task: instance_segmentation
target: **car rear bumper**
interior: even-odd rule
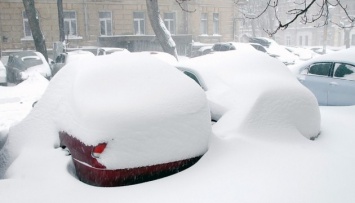
[[[157,179],[171,175],[188,168],[197,162],[202,156],[196,157],[179,161],[149,166],[140,167],[127,169],[120,169],[112,170],[95,168],[85,163],[80,161],[73,158],[77,176],[81,181],[94,186],[108,187],[129,185],[136,184],[153,180]]]

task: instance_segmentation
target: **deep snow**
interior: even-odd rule
[[[281,202],[308,202],[312,203],[316,202],[329,203],[337,202],[348,203],[355,202],[355,133],[355,106],[348,107],[320,107],[321,119],[321,135],[314,141],[309,140],[294,131],[284,132],[270,130],[266,132],[252,131],[234,132],[232,136],[223,137],[213,134],[210,140],[208,152],[194,166],[180,173],[158,180],[131,186],[110,188],[101,188],[87,185],[77,180],[70,156],[66,156],[66,152],[56,146],[25,147],[19,156],[7,171],[5,179],[0,180],[0,196],[1,202],[144,202],[164,203],[169,202],[214,202]],[[52,133],[50,126],[43,126],[39,121],[33,126],[27,126],[23,132],[19,129],[18,133],[37,133],[45,137],[45,133]],[[13,111],[14,120],[20,121],[31,109],[27,108],[20,112]],[[21,143],[21,140],[13,140],[13,145],[21,144],[28,146],[39,140],[26,139],[26,143]],[[3,118],[3,105],[7,105],[6,109],[17,103],[1,103],[1,118]],[[10,92],[0,94],[5,98]],[[37,120],[37,116],[29,119]],[[27,132],[30,128],[34,132]],[[14,89],[17,87],[5,87]]]

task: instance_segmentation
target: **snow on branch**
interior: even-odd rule
[[[339,0],[293,0],[293,2],[285,2],[277,0],[266,0],[258,4],[262,4],[263,8],[258,13],[251,16],[249,13],[245,12],[241,9],[243,17],[249,19],[254,20],[259,18],[270,9],[273,10],[276,22],[276,26],[271,29],[265,29],[263,30],[271,36],[281,30],[287,29],[290,24],[294,23],[298,18],[302,24],[312,24],[316,22],[320,22],[314,27],[321,27],[326,25],[329,23],[335,24],[341,28],[346,28],[353,27],[355,23],[355,17],[349,14],[347,5],[345,5]],[[345,25],[345,23],[339,23],[332,21],[330,15],[332,10],[337,7],[340,8],[341,13],[343,13],[346,20],[349,21],[349,25]],[[285,11],[285,14],[289,17],[285,22],[285,19],[280,17],[282,15],[280,11],[282,7],[286,7],[285,4],[288,4],[287,7],[291,6],[293,8]],[[251,2],[247,0],[235,0],[235,4],[242,8],[249,4]]]

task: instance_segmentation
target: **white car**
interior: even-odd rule
[[[355,105],[355,49],[353,48],[321,55],[303,63],[290,68],[292,72],[296,75],[299,81],[311,91],[317,98],[319,105],[339,106],[350,105]]]
[[[256,130],[266,131],[266,129],[260,129],[259,123],[267,123],[271,126],[277,126],[281,123],[288,123],[296,128],[305,137],[311,139],[317,137],[320,131],[320,115],[317,101],[313,94],[300,84],[284,64],[262,52],[254,50],[249,52],[243,50],[237,51],[218,52],[190,59],[178,64],[177,68],[184,72],[188,76],[194,80],[205,90],[209,103],[213,120],[218,122],[214,125],[221,126],[233,120],[232,125],[227,124],[233,128],[253,128]],[[308,114],[303,114],[300,112],[308,112]],[[224,130],[230,127],[223,127]]]
[[[2,62],[0,60],[0,85],[7,85],[6,73],[6,69]]]
[[[275,41],[271,39],[262,37],[256,37],[248,39],[250,40],[248,41],[252,43],[256,43],[260,44],[265,47],[269,55],[281,61],[286,65],[293,65],[297,59],[297,56],[291,53],[282,46],[281,46]]]
[[[40,74],[44,77],[48,79],[52,76],[51,70],[49,65],[42,54],[40,52],[30,51],[20,51],[22,52],[18,52],[10,54],[6,65],[7,75],[7,82],[10,83],[14,83],[16,84],[22,82],[22,81],[27,79],[31,75],[36,74]]]

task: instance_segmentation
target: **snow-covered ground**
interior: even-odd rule
[[[0,179],[0,202],[150,202],[154,203],[195,202],[213,203],[218,202],[271,202],[276,203],[293,202],[297,203],[334,202],[350,203],[355,201],[355,105],[347,107],[320,107],[321,119],[321,134],[316,140],[311,141],[295,131],[285,132],[279,130],[266,132],[252,131],[235,132],[231,135],[223,137],[212,133],[208,151],[194,166],[180,173],[161,179],[131,186],[107,188],[94,187],[81,182],[75,177],[75,170],[70,156],[67,156],[65,151],[55,146],[46,146],[42,148],[28,147],[23,149],[20,156],[12,163],[6,174],[6,179]],[[0,88],[0,129],[6,133],[8,127],[20,121],[31,111],[33,101],[37,100],[47,86],[46,82],[40,77],[34,77],[16,86]],[[0,139],[0,149],[7,137],[3,135]],[[40,132],[47,126],[34,126]],[[41,140],[32,140],[28,143],[41,142]],[[212,130],[217,127],[212,126]]]

